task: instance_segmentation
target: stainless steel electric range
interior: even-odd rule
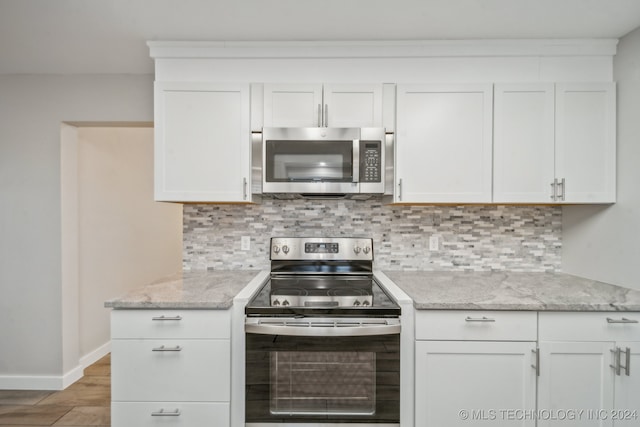
[[[246,306],[246,403],[245,417],[247,427],[268,426],[325,426],[349,424],[353,426],[399,426],[400,366],[400,308],[375,279],[373,272],[373,240],[368,238],[272,238],[270,247],[271,277]]]

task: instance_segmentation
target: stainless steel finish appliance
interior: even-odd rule
[[[355,426],[399,426],[400,366],[400,308],[377,282],[372,272],[373,258],[373,240],[365,238],[271,238],[271,278],[245,307],[246,359],[246,423],[247,427],[280,426],[328,426],[349,424]]]
[[[393,175],[393,169],[389,165],[393,159],[388,156],[392,139],[388,140],[384,128],[264,128],[262,133],[261,150],[262,193],[269,193],[277,195],[338,196],[384,194],[391,191],[388,181],[387,175]]]

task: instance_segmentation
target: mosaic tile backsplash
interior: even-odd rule
[[[193,204],[183,205],[183,266],[185,270],[218,269],[269,269],[268,250],[270,237],[303,236],[331,237],[338,236],[370,237],[374,239],[375,268],[383,270],[474,271],[502,270],[532,272],[561,272],[561,208],[552,206],[510,206],[494,205],[472,206],[410,206],[386,205],[380,200],[356,201],[351,200],[325,201],[267,199],[256,205],[227,205]],[[429,237],[438,235],[439,246],[437,251],[429,251]],[[241,236],[250,236],[251,243],[250,251],[241,250]]]

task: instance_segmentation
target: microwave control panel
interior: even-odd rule
[[[360,182],[381,182],[381,167],[382,169],[381,141],[361,141],[360,151],[361,155],[360,164]]]

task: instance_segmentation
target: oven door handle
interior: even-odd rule
[[[256,318],[248,318],[245,323],[245,333],[272,335],[297,336],[326,337],[357,336],[392,335],[400,333],[401,327],[399,319],[386,319],[381,322],[374,322],[363,320],[350,322],[346,321],[327,321],[321,320],[315,321],[285,320],[267,320]]]

